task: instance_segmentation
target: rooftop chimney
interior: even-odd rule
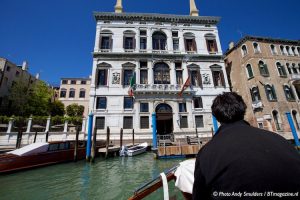
[[[40,74],[38,72],[35,77],[37,79],[39,79]]]
[[[122,13],[123,12],[122,1],[123,0],[117,0],[116,4],[114,8],[115,8],[115,13]]]
[[[22,65],[22,69],[23,71],[27,71],[28,69],[28,65],[27,61],[23,61]]]
[[[193,16],[199,16],[199,12],[197,8],[196,7],[195,1],[194,0],[190,0],[190,15]]]
[[[233,48],[235,44],[234,43],[233,41],[229,43],[229,50]]]

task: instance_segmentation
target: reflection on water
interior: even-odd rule
[[[55,165],[8,175],[1,175],[0,178],[1,185],[0,190],[0,199],[4,200],[29,199],[27,200],[38,199],[60,199],[67,200],[71,199],[106,200],[121,200],[126,199],[132,195],[134,190],[143,184],[158,176],[162,172],[178,164],[182,159],[156,160],[151,152],[133,157],[121,157],[111,158],[106,160],[102,158],[97,158],[94,164],[87,163],[84,161]],[[144,199],[149,200],[163,199],[163,195],[161,189]],[[179,192],[174,186],[174,182],[170,182],[169,187],[170,193],[176,193],[178,200],[182,198]]]

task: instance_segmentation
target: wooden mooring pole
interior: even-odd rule
[[[132,143],[134,146],[135,141],[134,134],[134,128],[132,131]]]
[[[94,162],[95,161],[96,153],[96,142],[97,132],[97,128],[95,125],[94,130],[92,143],[91,156],[91,162]]]
[[[20,126],[18,129],[17,139],[16,143],[16,147],[17,149],[21,147],[22,137],[22,129]]]
[[[48,130],[46,133],[46,142],[48,142],[49,132]]]
[[[110,139],[110,129],[111,128],[107,127],[107,134],[106,147],[105,158],[109,157],[108,156],[108,151]]]
[[[79,127],[77,124],[76,129],[76,137],[75,141],[74,154],[74,160],[76,163],[77,160],[78,146],[79,130]]]
[[[34,143],[36,143],[37,133],[37,131],[35,131],[34,139]]]
[[[124,146],[123,145],[123,128],[121,128],[120,131],[120,147]]]

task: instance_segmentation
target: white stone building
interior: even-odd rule
[[[89,106],[94,115],[94,122],[100,134],[106,132],[106,127],[110,127],[112,138],[119,139],[120,128],[124,129],[125,136],[134,129],[136,135],[135,138],[151,139],[153,128],[152,114],[156,113],[156,130],[159,135],[173,133],[175,137],[180,138],[189,135],[195,136],[196,128],[199,136],[206,137],[211,136],[212,125],[211,104],[216,95],[229,90],[218,32],[217,24],[219,21],[219,17],[211,17],[199,16],[194,1],[191,1],[191,16],[158,14],[122,13],[122,2],[118,0],[114,13],[95,12],[96,26],[96,33],[93,57],[93,64]],[[134,97],[129,94],[131,76],[135,76]],[[184,84],[189,79],[191,84],[183,92],[181,97],[179,94]]]

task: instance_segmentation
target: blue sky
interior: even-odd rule
[[[28,60],[31,74],[40,73],[40,78],[52,84],[58,84],[61,77],[86,77],[91,74],[92,66],[92,54],[95,36],[95,21],[93,15],[93,11],[113,12],[114,7],[116,0],[1,0],[0,25],[0,56],[8,59],[17,64],[21,64],[23,60]],[[243,35],[253,35],[296,40],[300,40],[300,28],[299,24],[300,14],[300,0],[253,0],[249,1],[237,0],[195,0],[201,16],[220,16],[221,20],[218,26],[223,51],[226,50],[230,41],[238,41]],[[123,0],[124,12],[153,13],[189,15],[189,0]]]

